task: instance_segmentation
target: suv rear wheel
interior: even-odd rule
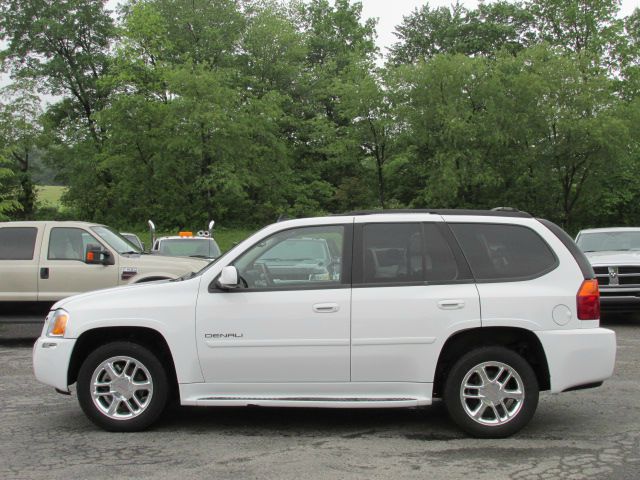
[[[97,425],[109,431],[137,431],[147,428],[159,417],[166,405],[168,396],[168,381],[166,372],[156,355],[141,345],[132,342],[118,341],[101,346],[88,356],[79,370],[77,382],[77,394],[80,405],[87,416]]]
[[[493,346],[475,349],[461,357],[454,365],[447,376],[443,397],[447,409],[451,417],[457,425],[470,435],[487,438],[500,438],[509,436],[520,430],[530,421],[537,407],[539,394],[539,387],[535,373],[527,361],[517,353],[504,347]]]

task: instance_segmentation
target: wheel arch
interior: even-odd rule
[[[158,356],[166,371],[173,392],[178,395],[178,384],[174,358],[168,343],[163,335],[157,330],[147,327],[99,327],[85,331],[77,339],[72,352],[67,373],[67,384],[70,385],[76,382],[80,367],[89,354],[99,346],[116,341],[130,341],[144,346]]]
[[[449,370],[460,356],[467,352],[479,347],[492,346],[502,346],[514,351],[522,356],[530,364],[534,371],[541,391],[550,390],[550,377],[547,359],[541,342],[533,331],[521,328],[511,327],[478,327],[457,332],[448,338],[441,350],[436,367],[434,378],[433,397],[442,397],[445,379]]]

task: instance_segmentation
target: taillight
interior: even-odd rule
[[[598,320],[600,317],[600,295],[597,279],[590,279],[588,280],[584,280],[577,294],[577,315],[579,320]]]

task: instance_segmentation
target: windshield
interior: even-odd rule
[[[616,251],[640,250],[640,231],[622,231],[618,232],[606,232],[588,233],[580,234],[577,240],[577,244],[583,252]]]
[[[141,244],[139,239],[136,235],[127,233],[121,233],[122,236],[131,243],[136,246],[140,249],[142,250],[143,248],[142,244]]]
[[[118,233],[108,227],[102,226],[90,227],[96,234],[112,248],[116,250],[119,254],[136,253],[141,253],[140,248],[135,245]]]
[[[160,241],[159,249],[159,253],[163,255],[174,256],[187,256],[209,258],[214,258],[220,256],[220,250],[214,239],[204,238],[193,238],[189,239],[168,239]]]

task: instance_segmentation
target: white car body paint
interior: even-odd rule
[[[140,327],[155,330],[164,337],[172,353],[182,405],[237,405],[347,407],[404,407],[430,404],[436,366],[444,345],[453,336],[465,330],[492,327],[515,327],[533,332],[544,348],[553,392],[602,381],[611,376],[615,359],[615,333],[599,327],[599,320],[579,321],[576,315],[576,294],[584,278],[572,255],[555,235],[534,218],[495,217],[411,213],[325,217],[285,221],[266,227],[238,245],[193,279],[116,288],[70,297],[52,307],[65,309],[70,317],[64,338],[46,336],[47,324],[34,347],[34,370],[39,381],[68,392],[66,379],[74,344],[82,335],[99,328]],[[556,268],[539,278],[522,281],[436,285],[326,288],[297,290],[227,291],[209,289],[224,266],[230,265],[244,252],[276,232],[297,227],[397,222],[504,223],[521,225],[534,230],[547,242],[559,260]],[[566,305],[572,314],[566,325],[559,325],[552,319],[555,306]]]

